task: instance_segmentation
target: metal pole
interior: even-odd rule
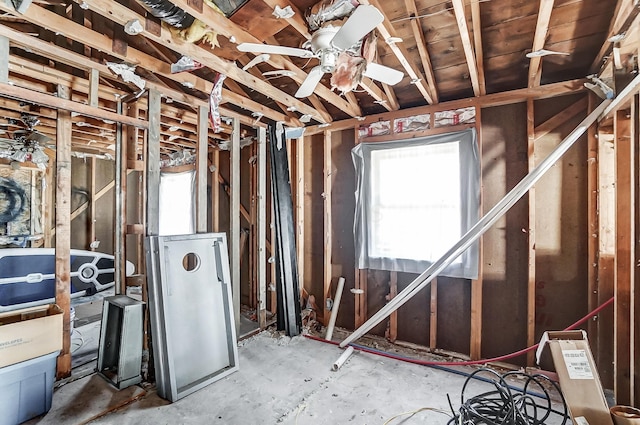
[[[115,286],[114,284],[115,295],[123,294],[124,282],[122,279],[125,261],[124,254],[124,234],[123,229],[124,225],[123,221],[124,209],[124,195],[122,190],[123,186],[123,170],[125,166],[126,160],[123,156],[123,139],[122,132],[123,128],[122,123],[118,122],[116,126],[115,155],[115,213],[114,246],[114,265],[115,271],[114,278]],[[117,100],[117,113],[123,115],[123,104],[122,100]]]
[[[586,130],[602,116],[616,108],[629,94],[635,91],[640,83],[640,76],[637,76],[613,102],[605,100],[574,129],[560,144],[556,149],[526,176],[500,201],[462,237],[459,241],[402,291],[341,343],[339,347],[344,347],[362,336],[395,311],[429,283],[460,255],[510,209],[544,174],[578,139]]]

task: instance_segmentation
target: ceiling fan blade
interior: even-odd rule
[[[308,96],[312,94],[322,78],[324,74],[320,66],[317,66],[312,69],[295,94],[295,98],[303,98]]]
[[[315,56],[314,53],[308,50],[283,46],[261,44],[257,43],[242,43],[237,45],[237,49],[242,52],[261,53],[275,54],[299,57],[304,58],[310,58]]]
[[[389,85],[394,85],[401,81],[404,76],[405,75],[401,72],[389,67],[375,63],[369,63],[364,73],[364,77],[365,76]]]
[[[338,49],[345,50],[351,47],[383,21],[384,17],[378,9],[370,5],[359,5],[333,38],[331,44]]]

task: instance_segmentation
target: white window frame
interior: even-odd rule
[[[361,269],[374,269],[421,273],[437,260],[463,236],[478,220],[480,176],[477,142],[475,128],[464,131],[400,141],[363,143],[355,147],[352,153],[357,174],[356,210],[354,228],[356,251],[356,266]],[[440,274],[446,276],[476,279],[478,271],[478,247],[476,242]]]

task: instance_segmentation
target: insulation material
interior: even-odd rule
[[[431,114],[421,114],[423,115],[411,116],[413,117],[399,118],[394,120],[394,133],[402,133],[409,132],[426,130],[430,129],[430,122]]]
[[[341,19],[351,14],[355,8],[360,4],[354,0],[324,0],[313,6],[307,18],[310,31],[314,31],[318,29],[326,22],[338,19]]]
[[[277,17],[277,18],[281,18],[285,19],[292,18],[295,14],[295,13],[291,7],[292,6],[287,6],[283,8],[282,8],[278,5],[276,5],[274,9],[273,15]]]
[[[447,111],[435,112],[434,117],[435,119],[434,128],[463,124],[475,123],[475,115],[476,117],[475,107],[468,107],[454,110]]]
[[[135,19],[127,22],[124,27],[124,30],[127,34],[132,35],[136,35],[142,33],[144,30],[139,20]]]
[[[214,85],[210,94],[209,101],[209,120],[214,133],[220,132],[221,128],[221,118],[219,108],[222,98],[222,90],[223,82],[226,77],[226,75],[219,73],[216,77],[214,81]]]
[[[183,56],[175,63],[171,63],[171,73],[177,73],[182,72],[191,71],[202,68],[204,65],[197,61],[187,56]]]
[[[136,74],[135,73],[135,66],[129,65],[125,63],[120,64],[111,62],[107,62],[107,67],[115,74],[121,77],[124,82],[129,82],[137,86],[141,90],[145,89],[146,81]]]
[[[391,134],[391,122],[387,120],[388,121],[379,121],[364,125],[361,125],[358,130],[358,137],[361,139],[371,137]]]

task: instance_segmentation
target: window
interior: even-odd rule
[[[475,130],[466,131],[411,140],[379,143],[362,143],[352,150],[358,178],[355,229],[358,268],[366,268],[421,273],[453,246],[478,219],[479,179],[479,168]],[[477,245],[473,245],[441,274],[454,277],[477,278]]]
[[[159,235],[175,235],[190,234],[194,233],[195,227],[195,202],[194,198],[195,176],[195,171],[187,171],[189,172],[171,173],[161,172],[160,177],[159,200]]]

